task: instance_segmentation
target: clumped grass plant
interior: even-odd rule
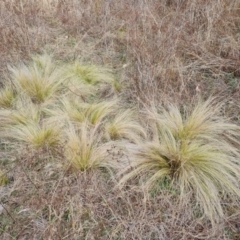
[[[61,137],[61,128],[60,130],[58,126],[52,124],[52,125],[46,123],[42,123],[44,124],[30,122],[25,125],[21,124],[15,125],[8,127],[6,132],[5,132],[4,136],[10,139],[14,140],[23,144],[25,144],[37,149],[40,148],[47,147],[52,148],[56,146],[60,143]]]
[[[4,108],[7,109],[12,107],[16,96],[14,89],[9,85],[6,86],[0,90],[0,108]]]
[[[68,101],[70,100],[66,99],[62,102],[63,106],[63,107],[62,111],[66,114],[71,121],[78,122],[82,123],[80,122],[88,121],[90,124],[95,125],[99,124],[99,123],[104,121],[104,119],[110,116],[116,107],[116,101],[114,100],[104,101],[96,103],[88,104],[90,103]]]
[[[96,87],[92,85],[82,82],[75,78],[68,78],[64,85],[65,96],[69,98],[71,98],[74,96],[75,98],[79,98],[82,100],[80,101],[84,101],[88,102],[92,100],[92,98],[94,99],[95,94],[96,96],[97,91]]]
[[[115,140],[119,140],[123,138],[127,139],[135,143],[139,141],[140,141],[141,138],[146,138],[146,132],[143,128],[139,123],[137,119],[133,117],[134,113],[134,111],[130,110],[130,109],[122,111],[118,108],[118,113],[115,114],[114,118],[108,121],[105,126],[106,135],[108,139]]]
[[[240,50],[239,46],[240,0],[206,1],[202,0],[146,1],[106,1],[94,0],[90,1],[22,0],[0,0],[0,47],[1,53],[0,70],[1,86],[10,83],[10,88],[14,85],[14,100],[11,90],[2,94],[0,110],[0,163],[9,177],[13,175],[7,187],[1,187],[0,224],[0,239],[5,240],[11,238],[27,239],[31,238],[42,239],[155,239],[163,240],[180,239],[204,239],[208,240],[239,239],[240,206],[233,199],[235,190],[230,192],[226,179],[237,188],[237,178],[234,171],[230,174],[229,166],[224,168],[228,175],[222,174],[221,182],[215,180],[223,165],[228,165],[227,159],[237,159],[239,142],[229,131],[221,131],[220,124],[229,122],[218,120],[219,110],[209,116],[206,111],[202,116],[205,124],[194,125],[202,119],[193,114],[173,106],[166,110],[162,109],[140,119],[147,133],[147,139],[138,126],[137,115],[122,117],[129,105],[135,105],[137,111],[152,102],[160,103],[165,106],[170,102],[188,105],[196,94],[204,98],[211,95],[229,98],[221,115],[230,116],[238,125],[240,109],[239,100],[239,62]],[[102,175],[95,169],[84,174],[72,174],[61,169],[66,161],[71,164],[71,158],[67,153],[67,144],[71,138],[67,134],[72,125],[78,140],[78,149],[85,149],[81,139],[81,125],[88,124],[86,136],[89,137],[95,130],[94,147],[100,147],[113,140],[115,147],[108,152],[114,163],[120,163],[117,169],[125,168],[130,162],[134,169],[142,164],[143,170],[139,170],[138,178],[149,187],[156,186],[151,191],[151,197],[146,198],[141,188],[135,185],[138,179],[129,182],[124,190],[112,189],[117,183],[107,174]],[[51,128],[52,124],[59,127],[61,145],[55,152],[44,149],[32,150],[31,145],[22,139],[9,138],[15,131],[7,131],[8,127],[35,126]],[[214,196],[218,195],[219,202],[214,209],[224,208],[219,216],[227,215],[218,226],[212,226],[202,212],[199,204],[204,194]],[[104,101],[112,101],[112,96],[122,97],[111,113],[101,117],[91,117],[90,112],[96,112],[92,109],[85,115],[86,108]],[[22,72],[29,77],[20,83],[13,73],[13,79],[5,78],[7,65],[12,65],[22,60],[26,63]],[[54,59],[64,60],[63,64],[33,57],[33,63],[27,63],[31,53],[38,53],[44,50],[55,53]],[[123,82],[113,81],[112,73],[92,64],[110,66]],[[216,198],[210,196],[208,205],[211,209]],[[68,110],[61,104],[63,99],[69,103]],[[53,85],[47,86],[45,79],[53,80]],[[24,98],[29,98],[32,105],[25,103]],[[63,82],[55,87],[55,79]],[[227,150],[223,147],[226,142],[231,149]],[[81,168],[71,166],[79,173]],[[130,167],[125,170],[125,174],[131,172]],[[219,156],[223,153],[227,156],[223,159]],[[143,164],[149,158],[147,168]],[[182,202],[178,195],[182,190]],[[82,61],[72,62],[74,58]],[[199,184],[202,188],[193,188]],[[206,174],[215,167],[211,174]],[[57,167],[59,160],[62,166]],[[160,161],[155,161],[157,155]],[[158,171],[159,175],[153,177]]]
[[[70,65],[69,65],[67,74],[68,73],[71,77],[76,77],[79,81],[94,85],[101,83],[106,83],[111,84],[115,81],[113,76],[109,70],[101,67],[101,68],[94,65],[86,65],[79,63],[81,62],[76,61],[76,62]]]
[[[100,123],[102,123],[109,118],[117,107],[117,101],[116,99],[112,99],[108,101],[102,101],[94,103],[88,103],[84,102],[81,98],[71,96],[73,97],[65,97],[61,100],[55,105],[54,106],[50,106],[51,109],[47,108],[45,110],[48,115],[54,117],[56,120],[56,118],[60,118],[64,121],[69,120],[76,123],[82,123],[86,121],[90,124],[93,125],[97,125]]]
[[[110,116],[113,112],[116,107],[116,103],[117,101],[113,99],[113,100],[106,101],[92,104],[88,104],[90,105],[86,106],[85,113],[86,118],[88,119],[91,124],[96,125],[104,121],[104,119]]]
[[[0,114],[1,120],[1,131],[3,137],[11,140],[16,147],[21,145],[30,147],[34,149],[51,148],[59,147],[60,144],[64,144],[64,159],[74,168],[82,171],[97,167],[109,166],[114,163],[109,164],[109,148],[111,144],[111,138],[105,139],[105,133],[104,124],[115,117],[114,124],[118,126],[117,133],[119,137],[123,136],[127,137],[127,133],[133,125],[130,120],[130,116],[127,118],[128,111],[121,118],[117,118],[118,99],[116,96],[104,101],[100,99],[96,96],[102,86],[117,86],[112,74],[108,70],[93,66],[83,65],[78,62],[66,65],[55,64],[50,56],[44,55],[33,56],[33,62],[18,68],[11,68],[13,81],[17,94],[14,105],[11,107],[12,98],[8,97],[9,101],[4,105],[8,105],[11,109],[1,109]],[[124,133],[123,127],[119,122],[125,119],[127,126]]]
[[[20,68],[18,67],[14,67],[10,68],[12,75],[13,81],[16,87],[32,99],[33,102],[38,103],[42,103],[55,96],[56,92],[60,90],[60,86],[66,79],[61,69],[54,63],[52,59],[49,55],[46,54],[44,55],[33,56],[33,62],[27,66],[23,64]]]
[[[113,90],[117,92],[120,91],[121,87],[119,83],[114,77],[112,73],[109,69],[92,65],[87,65],[83,64],[78,61],[74,63],[69,65],[66,71],[66,76],[67,76],[72,79],[76,82],[76,81],[83,84],[87,84],[89,86],[97,86],[99,87],[95,90],[98,91],[102,88],[100,87],[105,85],[110,86]]]
[[[81,171],[85,171],[91,169],[104,167],[106,168],[112,165],[109,160],[109,156],[108,151],[111,147],[110,143],[102,143],[101,133],[98,132],[98,127],[91,128],[87,122],[84,122],[77,130],[74,126],[70,125],[69,129],[67,129],[67,142],[65,148],[65,155],[71,167]]]
[[[41,119],[41,115],[42,111],[41,107],[38,106],[33,104],[32,102],[27,100],[28,99],[22,100],[19,99],[16,105],[16,109],[10,110],[9,109],[9,113],[7,117],[9,122],[8,125],[12,125],[21,124],[26,125],[30,122],[33,122],[38,123]]]
[[[200,206],[206,216],[210,218],[213,223],[224,215],[221,204],[221,199],[224,195],[234,199],[240,199],[239,181],[240,179],[240,153],[239,149],[240,131],[240,127],[230,123],[221,116],[221,104],[214,104],[212,100],[198,103],[192,112],[183,114],[177,106],[170,106],[168,110],[162,109],[158,112],[155,110],[150,112],[151,120],[156,124],[155,135],[152,141],[144,142],[138,146],[138,148],[133,155],[131,166],[124,169],[125,174],[120,181],[120,185],[124,183],[131,178],[143,175],[147,176],[144,184],[149,188],[155,187],[158,181],[167,177],[170,178],[173,185],[178,187],[182,197],[190,191],[192,191],[196,201]]]
[[[17,125],[26,125],[29,123],[37,123],[40,121],[42,112],[41,107],[33,104],[29,99],[25,99],[17,98],[16,101],[15,106],[11,108],[5,109],[1,109],[0,112],[0,117],[1,123],[0,125],[2,129],[7,131],[8,128]]]

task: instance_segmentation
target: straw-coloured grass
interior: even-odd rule
[[[11,108],[13,105],[16,95],[12,87],[10,86],[6,86],[0,90],[0,108]]]
[[[101,67],[102,68],[93,65],[89,65],[81,64],[80,62],[76,61],[76,62],[70,65],[69,65],[67,73],[68,74],[72,77],[76,77],[79,81],[94,85],[101,83],[106,83],[111,84],[115,82],[114,78],[109,69],[105,69]]]
[[[209,217],[214,222],[224,215],[221,204],[221,197],[226,195],[230,198],[238,199],[240,196],[239,184],[240,176],[240,166],[239,162],[240,156],[239,146],[240,132],[239,126],[229,123],[220,116],[221,105],[209,100],[203,103],[201,101],[190,114],[183,114],[177,106],[172,106],[167,110],[162,109],[160,113],[151,111],[152,119],[157,124],[156,135],[152,141],[144,142],[138,146],[138,150],[133,155],[133,160],[131,163],[131,171],[129,172],[130,168],[126,167],[124,177],[120,180],[120,184],[124,184],[128,179],[138,176],[149,174],[145,183],[147,187],[151,187],[155,186],[159,180],[169,177],[174,185],[179,187],[182,198],[186,192],[192,191],[198,204],[200,205],[205,215]]]
[[[68,161],[70,166],[77,170],[84,171],[91,169],[99,168],[103,167],[107,168],[114,164],[109,161],[109,156],[108,151],[111,147],[110,143],[102,143],[101,139],[101,135],[98,131],[98,127],[90,128],[89,123],[83,123],[78,130],[71,126],[67,130],[67,142],[65,148],[65,156]]]
[[[49,147],[49,148],[57,146],[60,142],[61,141],[60,134],[61,133],[59,127],[55,125],[50,125],[46,123],[42,124],[34,123],[27,123],[26,125],[20,124],[9,127],[4,135],[8,138],[24,144],[30,145],[31,147],[36,148]]]
[[[180,171],[168,171],[165,176],[151,182],[146,186],[154,186],[147,198],[140,183],[147,181],[160,169],[178,169],[176,161],[169,161],[170,157],[176,159],[176,151],[180,152],[178,157],[184,157],[190,161],[183,162],[181,170],[199,168],[192,173],[201,176],[199,157],[204,158],[202,152],[212,152],[212,159],[222,153],[222,145],[231,143],[231,159],[238,155],[238,140],[220,130],[220,120],[216,118],[210,125],[206,113],[202,119],[206,124],[193,127],[196,122],[201,122],[199,117],[188,121],[192,115],[183,108],[175,112],[174,107],[165,108],[169,102],[187,108],[191,103],[196,94],[205,99],[211,95],[226,99],[221,112],[215,112],[215,116],[228,116],[235,124],[240,125],[240,93],[239,88],[240,40],[239,36],[240,8],[240,0],[228,0],[208,1],[200,0],[130,1],[92,0],[88,1],[78,0],[5,0],[0,2],[0,86],[2,90],[0,100],[0,167],[9,179],[7,186],[0,186],[0,240],[15,239],[150,239],[169,240],[190,239],[221,240],[226,239],[233,240],[240,239],[240,206],[233,194],[228,193],[209,176],[200,178],[209,181],[210,177],[215,186],[209,184],[207,190],[212,188],[212,196],[218,191],[222,212],[226,215],[214,227],[202,213],[194,198],[205,193],[195,191],[196,182],[190,176],[189,181],[192,185],[185,189],[180,202]],[[116,186],[118,181],[106,171],[90,170],[83,172],[72,166],[76,171],[67,170],[62,167],[71,162],[72,157],[67,158],[68,129],[73,129],[79,139],[81,127],[86,121],[88,126],[87,137],[95,129],[96,146],[99,147],[112,140],[115,147],[108,151],[112,163],[119,163],[117,170],[127,166],[138,167],[130,160],[138,158],[136,150],[139,154],[139,159],[159,156],[159,162],[150,170],[142,171],[137,178],[129,181],[121,191]],[[21,125],[25,127],[31,125],[42,127],[58,126],[61,137],[60,146],[52,152],[41,148],[34,151],[26,141],[6,137],[12,134],[6,128]],[[36,73],[32,69],[31,55],[45,52],[54,53],[54,58],[57,62],[53,61],[45,67],[33,57],[40,78],[45,81],[43,72],[49,72],[54,83],[49,87],[36,83],[37,95],[30,76],[24,84],[20,85],[14,74],[8,76],[8,66],[17,66],[17,70],[21,69],[21,60],[29,70],[21,70],[26,75]],[[113,96],[118,97],[117,107],[94,125],[85,114],[87,107],[107,101],[112,101]],[[169,121],[163,110],[144,116],[142,112],[150,107],[154,103],[173,115]],[[133,116],[120,117],[131,105],[136,111]],[[224,163],[221,159],[208,166],[219,169]],[[58,72],[61,84],[55,88],[53,76]],[[132,125],[138,125],[139,119],[148,137]],[[118,81],[114,81],[110,70],[104,71],[101,66],[109,67]],[[195,165],[189,159],[198,158]],[[70,106],[62,106],[65,99]],[[153,152],[147,156],[140,152]],[[52,90],[45,92],[44,87]],[[161,156],[165,149],[166,156]],[[107,72],[107,76],[99,75]]]
[[[117,140],[124,138],[136,143],[136,142],[140,141],[141,138],[146,138],[146,132],[143,128],[139,123],[137,119],[133,117],[134,113],[135,112],[129,109],[124,111],[118,110],[118,112],[114,117],[114,118],[106,123],[105,127],[106,135],[108,139]]]
[[[53,63],[52,59],[49,55],[45,54],[45,55],[34,56],[32,64],[28,65],[23,65],[19,68],[14,67],[10,68],[12,75],[13,81],[16,87],[17,88],[22,90],[24,94],[25,94],[31,98],[33,102],[38,103],[42,103],[54,96],[56,92],[60,90],[60,86],[66,79],[63,74],[60,68],[54,63]]]

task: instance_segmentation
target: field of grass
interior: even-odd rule
[[[0,209],[0,239],[6,240],[19,239],[91,239],[200,240],[240,240],[240,0],[219,0],[215,1],[197,0],[122,0],[118,1],[104,0],[2,0],[0,4]]]

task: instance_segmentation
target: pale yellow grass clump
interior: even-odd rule
[[[50,147],[50,148],[58,146],[59,143],[60,145],[61,139],[61,130],[58,126],[54,125],[50,125],[46,123],[41,124],[37,123],[27,123],[26,125],[20,124],[9,127],[8,127],[4,137],[14,140],[23,144],[27,144],[36,149],[44,147]]]
[[[23,99],[17,98],[13,108],[3,109],[0,110],[0,121],[1,119],[0,127],[1,127],[3,131],[7,131],[8,128],[17,125],[26,125],[30,123],[36,123],[40,122],[42,113],[42,110],[40,106],[35,105],[28,99]]]
[[[73,98],[73,96],[76,98],[81,98],[82,101],[89,101],[89,97],[91,100],[91,96],[93,98],[97,92],[97,90],[95,86],[88,84],[87,84],[83,82],[77,80],[79,79],[69,77],[71,78],[68,78],[64,85],[65,96],[69,98]]]
[[[105,118],[110,117],[117,105],[116,106],[117,101],[113,99],[113,100],[106,101],[92,104],[90,104],[87,106],[86,106],[84,114],[91,124],[95,125],[101,123],[99,122],[103,122]]]
[[[79,81],[80,83],[84,83],[91,86],[92,85],[94,86],[99,85],[97,86],[104,85],[109,85],[115,91],[119,91],[121,87],[120,86],[119,82],[115,79],[112,73],[109,69],[92,65],[86,65],[77,61],[74,63],[69,65],[66,71],[66,75],[73,79],[75,79],[75,81]]]
[[[108,117],[110,116],[116,107],[116,100],[112,100],[101,102],[89,104],[90,103],[78,102],[69,102],[66,98],[65,101],[62,101],[63,107],[62,112],[64,112],[71,121],[76,122],[80,122],[88,121],[91,125],[96,125],[102,122]]]
[[[98,127],[91,128],[88,123],[84,123],[76,130],[71,124],[67,130],[67,142],[65,148],[65,155],[71,167],[78,170],[85,171],[91,169],[100,168],[102,167],[107,168],[113,165],[109,160],[109,156],[108,151],[111,147],[110,143],[102,143],[101,135],[98,131]]]
[[[45,54],[46,55],[33,56],[33,62],[29,65],[23,65],[19,68],[14,67],[10,68],[12,75],[13,81],[17,89],[25,94],[31,98],[34,103],[42,103],[55,96],[56,92],[61,89],[61,85],[66,79],[63,74],[62,70],[54,63],[52,59],[49,55]]]
[[[76,62],[70,65],[69,65],[67,73],[73,77],[75,77],[79,79],[79,81],[86,82],[86,83],[95,85],[99,83],[112,83],[114,82],[114,78],[111,74],[111,73],[108,69],[100,68],[96,66],[92,65],[86,65],[79,63],[81,62],[76,61]]]
[[[6,85],[8,86],[6,86],[0,90],[0,108],[11,108],[13,105],[16,95],[14,89],[10,86]]]
[[[146,138],[146,132],[143,128],[139,123],[137,119],[138,118],[133,117],[134,113],[136,114],[135,112],[129,109],[127,110],[121,111],[119,108],[118,111],[114,117],[114,118],[108,121],[105,126],[106,135],[108,139],[117,140],[119,140],[123,138],[127,139],[135,143],[141,140],[141,138]]]
[[[17,95],[14,105],[7,109],[1,109],[0,114],[1,120],[1,131],[3,137],[11,140],[14,147],[25,146],[29,146],[33,149],[52,148],[57,148],[61,146],[64,150],[64,159],[74,168],[82,171],[94,168],[114,166],[114,160],[110,165],[109,161],[110,155],[108,151],[110,147],[112,139],[119,140],[123,137],[133,141],[145,133],[141,127],[135,122],[130,115],[131,111],[118,112],[119,104],[119,100],[117,96],[111,97],[104,101],[95,95],[99,92],[99,87],[103,86],[111,86],[115,84],[115,80],[109,71],[99,67],[83,65],[77,62],[68,65],[64,71],[62,70],[66,65],[56,64],[51,57],[46,55],[33,56],[33,62],[18,68],[12,68],[12,76],[14,85]],[[105,138],[107,130],[109,137]],[[107,128],[104,127],[106,123],[109,123]]]
[[[62,121],[70,121],[76,123],[82,123],[86,121],[91,125],[95,126],[108,120],[108,118],[112,115],[114,111],[117,107],[117,99],[112,99],[108,101],[102,101],[94,103],[88,103],[84,102],[80,97],[69,96],[62,99],[56,104],[45,109],[46,113],[50,116],[55,119],[62,119]]]
[[[8,120],[8,125],[22,124],[25,125],[29,123],[29,122],[33,122],[37,123],[41,120],[42,108],[39,106],[32,103],[29,99],[26,99],[20,100],[20,98],[16,104],[16,109],[10,110],[9,111],[9,115],[7,116]]]
[[[155,187],[158,181],[167,177],[171,179],[173,185],[179,187],[182,198],[186,192],[192,191],[198,204],[200,205],[205,215],[209,217],[214,222],[223,216],[223,212],[221,204],[221,196],[226,195],[230,198],[239,199],[240,195],[239,185],[240,177],[240,165],[239,161],[240,157],[239,145],[240,133],[240,127],[234,124],[228,123],[220,114],[221,108],[221,104],[215,104],[210,100],[207,101],[198,103],[193,111],[189,114],[181,113],[177,106],[170,106],[168,110],[162,109],[159,114],[155,109],[150,114],[153,120],[157,124],[154,140],[142,143],[138,146],[138,150],[133,154],[133,159],[130,166],[124,169],[125,174],[120,181],[120,185],[125,183],[129,179],[138,176],[149,174],[145,184],[148,187]]]

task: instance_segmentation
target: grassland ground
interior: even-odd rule
[[[168,109],[171,104],[181,111],[174,111],[176,118],[192,109],[200,99],[204,101],[210,97],[222,103],[216,114],[235,126],[240,126],[240,0],[220,0],[216,1],[198,0],[147,1],[73,0],[2,0],[0,4],[0,82],[1,86],[0,99],[1,108],[0,121],[0,220],[0,238],[4,240],[13,239],[150,239],[175,240],[184,239],[235,240],[240,239],[240,217],[239,198],[232,198],[232,192],[226,195],[227,188],[216,194],[221,198],[219,212],[224,212],[217,224],[210,220],[196,201],[193,191],[186,191],[183,198],[179,199],[179,189],[172,187],[167,177],[162,179],[149,191],[144,184],[152,173],[152,168],[141,177],[135,176],[130,179],[120,189],[119,182],[123,173],[131,171],[132,165],[126,169],[112,169],[110,162],[129,162],[127,151],[140,142],[142,151],[153,145],[148,142],[160,137],[168,142],[170,134],[175,138],[176,131],[159,115],[155,123],[163,123],[169,127],[166,131],[156,133],[152,123],[154,107]],[[239,138],[230,139],[232,148],[227,152],[239,167]],[[40,70],[47,74],[50,83],[37,82]],[[1,129],[7,124],[14,136],[9,139]],[[215,129],[220,120],[210,114],[208,120],[213,118],[211,129]],[[83,77],[84,84],[75,87],[79,74]],[[25,75],[36,79],[36,84],[32,85],[26,80]],[[212,136],[221,138],[225,131],[219,134],[216,130]],[[78,102],[82,103],[81,108],[72,109]],[[106,157],[102,151],[111,145]],[[87,143],[80,150],[78,141]],[[80,127],[76,124],[77,120],[85,123]],[[88,161],[79,152],[88,154]],[[15,121],[25,123],[19,128]],[[231,182],[226,182],[226,186],[236,180],[230,177]],[[64,152],[68,145],[72,151]],[[61,79],[61,83],[56,84],[56,79]],[[59,128],[52,131],[54,124]],[[192,137],[187,144],[191,146]],[[39,61],[36,56],[43,56]],[[165,155],[162,160],[169,160]]]

